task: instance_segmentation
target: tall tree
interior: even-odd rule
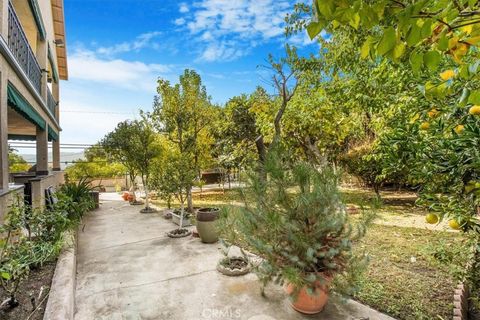
[[[293,29],[305,27],[312,38],[318,36],[323,29],[334,35],[345,29],[360,40],[358,52],[362,58],[367,60],[409,64],[412,71],[421,80],[414,84],[423,100],[405,112],[405,122],[392,129],[388,139],[384,139],[384,147],[402,148],[414,158],[412,172],[422,187],[420,194],[424,203],[441,216],[451,219],[465,231],[473,230],[480,234],[480,224],[477,214],[480,203],[480,167],[478,163],[480,140],[480,70],[478,61],[480,37],[480,5],[477,1],[437,0],[415,1],[396,1],[382,0],[369,2],[358,0],[335,1],[331,0],[314,0],[312,6],[297,6],[295,13],[290,16]],[[406,140],[421,142],[410,145],[401,142]]]
[[[213,110],[205,87],[202,83],[200,75],[194,71],[186,69],[180,77],[179,83],[173,85],[167,80],[159,79],[158,84],[157,91],[159,95],[154,101],[152,117],[158,130],[166,134],[171,141],[177,145],[180,154],[191,163],[191,168],[196,174],[198,181],[201,176],[202,165],[209,156],[209,139],[207,127],[210,121],[210,116]],[[192,193],[191,194],[194,181],[193,179],[187,189],[187,193],[188,211],[193,212]]]
[[[156,140],[157,136],[150,122],[146,116],[142,114],[142,120],[125,121],[118,124],[116,129],[105,136],[101,143],[108,154],[128,168],[131,180],[135,181],[136,174],[140,175],[146,196],[145,207],[141,212],[153,212],[149,205],[149,180],[151,171],[151,167],[154,159],[159,156],[160,150],[159,146]]]

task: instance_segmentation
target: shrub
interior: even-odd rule
[[[61,186],[56,194],[59,200],[54,207],[54,211],[60,212],[68,217],[71,223],[78,223],[86,212],[92,210],[95,206],[95,205],[90,193],[96,188],[90,185],[90,181],[86,178],[83,178],[75,182],[67,181]]]
[[[10,208],[6,215],[4,224],[0,226],[0,235],[5,236],[0,241],[0,284],[5,291],[9,295],[8,306],[12,308],[18,305],[15,295],[22,280],[28,277],[30,269],[41,267],[44,263],[52,260],[57,257],[63,245],[63,240],[62,236],[65,231],[73,229],[78,225],[85,213],[94,208],[94,204],[90,194],[92,190],[86,178],[76,182],[68,182],[59,188],[57,193],[58,201],[50,211],[33,210],[26,206],[18,199]]]
[[[330,166],[318,169],[307,163],[299,163],[288,166],[281,158],[277,152],[273,151],[269,155],[262,169],[250,175],[249,190],[243,194],[245,206],[236,208],[237,212],[229,210],[222,220],[229,219],[231,223],[219,222],[224,225],[229,225],[230,230],[236,230],[243,241],[265,260],[256,271],[264,285],[273,280],[280,283],[286,280],[298,289],[306,286],[313,289],[318,281],[323,282],[325,278],[331,278],[336,274],[344,272],[355,257],[352,253],[352,242],[365,234],[366,226],[374,217],[370,214],[364,214],[363,219],[355,225],[351,224],[342,202],[338,186],[338,176]]]

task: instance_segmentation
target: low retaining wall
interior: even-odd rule
[[[76,268],[77,242],[78,235],[78,231],[75,232],[71,232],[67,237],[66,245],[58,259],[49,294],[49,296],[43,320],[73,320],[75,311]]]
[[[49,186],[57,187],[64,183],[64,171],[55,171],[50,174],[45,176],[40,176],[29,180],[31,184],[32,200],[32,207],[37,208],[43,208],[45,205],[45,191]]]
[[[453,313],[453,320],[468,320],[469,316],[469,305],[470,291],[466,281],[462,281],[454,290],[453,301],[454,308]],[[476,249],[476,244],[471,249],[472,259],[467,263],[466,268],[467,272],[472,272],[476,262],[479,257],[479,255]]]
[[[5,191],[0,190],[0,224],[4,223],[3,222],[3,218],[8,211],[9,208],[18,197],[21,201],[23,201],[24,193],[24,189],[23,185],[20,186],[15,186],[10,188],[9,190]]]
[[[453,320],[467,320],[468,318],[469,304],[468,298],[469,300],[469,290],[467,284],[463,283],[458,285],[456,289],[454,291],[454,307]]]

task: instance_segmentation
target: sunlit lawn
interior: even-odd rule
[[[456,284],[455,276],[466,262],[466,247],[460,234],[451,232],[427,230],[423,225],[415,225],[417,221],[422,221],[425,212],[414,205],[415,195],[411,193],[389,191],[382,193],[383,201],[378,210],[382,224],[374,224],[369,230],[367,236],[358,243],[355,249],[367,253],[370,257],[369,267],[359,281],[361,289],[354,298],[376,309],[399,319],[451,319],[452,311],[453,288]],[[194,206],[227,206],[231,204],[241,204],[238,192],[234,190],[226,190],[224,194],[222,191],[211,191],[200,193],[194,193]],[[343,188],[344,200],[351,207],[371,206],[374,196],[369,190],[356,188]],[[384,221],[396,222],[401,220],[400,225],[384,225]],[[160,206],[166,206],[165,202],[158,200],[154,202]]]

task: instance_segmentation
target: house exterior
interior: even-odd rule
[[[22,197],[34,207],[42,207],[45,202],[45,189],[51,186],[56,186],[63,181],[63,174],[60,170],[60,153],[59,92],[60,80],[68,80],[63,2],[63,0],[0,0],[0,223],[10,203],[18,196]],[[9,172],[8,155],[9,141],[17,140],[36,141],[36,163],[33,172],[13,174]],[[49,159],[49,147],[52,151],[52,159]]]

